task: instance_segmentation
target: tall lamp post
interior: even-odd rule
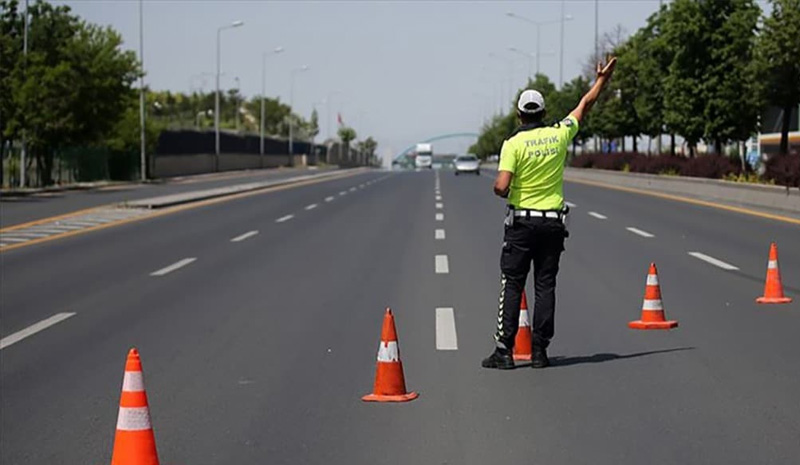
[[[242,26],[245,23],[242,21],[235,21],[228,25],[217,28],[216,53],[216,81],[215,104],[215,110],[214,114],[215,118],[215,171],[219,171],[220,139],[220,130],[219,126],[220,110],[220,61],[221,49],[220,44],[221,32],[226,29],[234,28]]]
[[[266,82],[266,60],[268,56],[280,54],[285,50],[279,46],[271,51],[262,53],[262,83],[260,105],[260,153],[263,157],[265,148],[264,144],[265,130],[265,104]]]
[[[140,175],[141,181],[147,180],[146,165],[146,157],[145,104],[144,69],[144,51],[143,28],[143,0],[139,0],[139,11],[140,67]]]
[[[294,110],[294,84],[296,75],[301,72],[305,72],[311,68],[307,65],[302,66],[291,71],[290,82],[290,102],[289,125],[289,162],[290,166],[294,166],[293,153],[293,137],[294,139],[293,129],[294,123],[292,113]]]
[[[542,25],[562,23],[562,31],[559,48],[560,52],[560,65],[559,87],[561,86],[563,77],[562,73],[563,71],[563,51],[564,47],[563,24],[564,21],[568,21],[573,19],[571,15],[563,15],[563,4],[562,2],[562,14],[561,18],[557,20],[541,21],[536,21],[523,16],[518,15],[512,12],[505,13],[507,16],[513,18],[526,22],[535,26],[536,28],[536,46],[537,68],[539,70],[539,61],[541,54],[541,38],[540,34]]]

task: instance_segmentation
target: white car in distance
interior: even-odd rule
[[[480,160],[476,156],[472,155],[463,155],[456,158],[454,162],[455,170],[455,174],[458,175],[461,173],[473,173],[480,176]]]

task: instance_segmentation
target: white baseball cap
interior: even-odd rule
[[[534,114],[545,109],[545,103],[542,94],[538,91],[529,89],[524,91],[520,96],[518,102],[517,107],[520,112],[530,114]]]

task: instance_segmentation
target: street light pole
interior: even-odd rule
[[[20,168],[20,187],[23,188],[26,186],[26,166],[27,144],[26,129],[23,127],[22,134],[22,144],[20,157],[21,161]],[[24,23],[23,46],[24,66],[25,72],[27,67],[28,41],[29,17],[29,4],[28,0],[25,0],[25,19]]]
[[[561,23],[560,57],[560,63],[559,84],[560,86],[563,75],[563,60],[564,38],[564,22],[573,19],[571,15],[564,15],[564,4],[562,0],[561,7],[561,17],[559,20],[541,21],[536,21],[516,14],[512,12],[506,13],[506,16],[520,20],[536,26],[537,41],[537,49],[536,53],[537,57],[537,74],[540,72],[539,63],[541,52],[540,46],[541,42],[540,31],[542,25]]]
[[[506,62],[508,66],[507,87],[507,100],[502,103],[501,110],[501,114],[504,114],[505,108],[513,98],[512,84],[513,76],[513,60],[509,59],[493,52],[489,54],[489,56],[505,62]]]
[[[266,83],[265,85],[266,77],[266,59],[268,55],[277,54],[281,53],[284,51],[283,47],[278,46],[273,51],[262,53],[262,81],[260,113],[260,153],[263,157],[264,153],[265,120],[265,103]]]
[[[564,0],[562,0],[561,3],[560,31],[560,44],[559,73],[559,88],[563,87],[563,70],[564,48],[564,28],[565,16],[564,9],[565,5]],[[538,45],[538,39],[537,42]]]
[[[146,132],[145,98],[144,75],[144,52],[143,29],[143,0],[139,0],[139,18],[140,48],[140,177],[142,182],[146,181],[147,177],[146,152]]]
[[[216,81],[215,104],[215,171],[219,171],[220,141],[220,130],[219,126],[220,104],[220,61],[221,49],[220,42],[222,30],[232,28],[243,26],[243,21],[235,21],[229,25],[220,27],[217,30],[216,47]]]
[[[235,77],[234,79],[236,83],[236,95],[234,95],[234,106],[235,112],[234,116],[235,122],[235,130],[238,134],[239,128],[239,113],[240,103],[238,97],[239,92],[240,88],[240,77]]]

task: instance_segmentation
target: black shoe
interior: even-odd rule
[[[497,369],[506,370],[515,368],[513,358],[510,352],[502,352],[496,349],[490,356],[482,361],[482,367],[485,368]]]
[[[545,368],[549,366],[550,362],[547,355],[546,349],[541,347],[534,347],[532,353],[532,362],[531,366],[534,368]]]

